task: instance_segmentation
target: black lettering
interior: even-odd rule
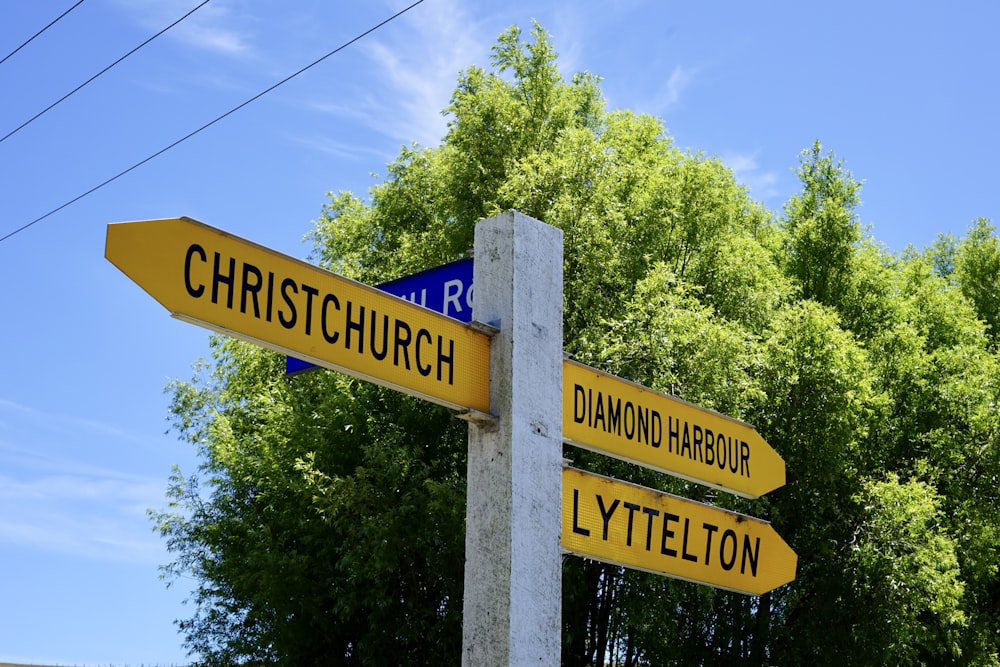
[[[720,544],[720,561],[723,568],[728,571],[734,567],[736,558],[737,548],[737,539],[735,531],[731,529],[727,529],[723,532]],[[727,540],[731,541],[732,545],[731,553],[727,563],[726,546]]]
[[[752,576],[756,577],[759,553],[760,541],[760,537],[755,538],[755,543],[751,551],[750,536],[745,533],[741,564],[741,574],[745,574],[748,558],[750,561]]]
[[[586,416],[586,403],[584,402],[586,397],[584,389],[580,384],[574,384],[574,419],[575,423],[583,423]],[[583,413],[579,412],[581,407],[583,408]]]
[[[271,323],[272,319],[273,306],[274,284],[274,272],[268,272],[267,298],[266,307],[266,321]]]
[[[345,346],[349,351],[351,348],[352,332],[357,332],[358,338],[358,353],[363,355],[363,336],[365,320],[365,310],[364,306],[359,306],[359,320],[352,319],[353,301],[347,301],[345,335]]]
[[[719,530],[718,526],[706,522],[702,524],[708,534],[706,542],[706,549],[705,564],[706,566],[710,564],[710,557],[713,534]]]
[[[289,309],[290,313],[287,320],[282,310],[279,309],[278,314],[279,322],[287,329],[292,329],[295,325],[297,317],[295,305],[288,293],[290,287],[293,293],[298,293],[298,289],[295,281],[290,278],[285,278],[281,284],[281,293],[283,298]]]
[[[651,443],[654,448],[659,448],[662,441],[662,418],[658,411],[652,411],[652,441]]]
[[[218,299],[219,283],[224,284],[228,286],[228,292],[226,302],[226,307],[232,309],[233,305],[234,293],[233,286],[236,270],[235,266],[236,262],[235,258],[229,258],[229,271],[228,275],[220,273],[221,265],[221,256],[217,251],[214,256],[212,295],[212,302],[217,305]]]
[[[431,335],[425,328],[419,329],[416,337],[415,354],[415,361],[418,372],[423,376],[428,376],[433,368],[430,365],[422,366],[421,361],[421,340],[425,338],[429,345],[432,341]]]
[[[696,556],[689,553],[687,549],[688,544],[690,521],[689,517],[684,519],[684,528],[682,542],[682,559],[694,562],[698,562]]]
[[[632,440],[635,434],[635,405],[629,401],[625,405],[624,415],[625,431],[625,436],[627,440]]]
[[[675,557],[677,556],[677,550],[670,548],[666,546],[667,539],[675,537],[675,532],[668,528],[670,521],[676,522],[679,521],[679,516],[672,513],[664,512],[663,517],[664,517],[661,541],[661,553],[666,556]]]
[[[395,338],[393,364],[399,367],[401,355],[406,370],[410,370],[409,352],[409,348],[412,338],[412,332],[409,325],[405,322],[401,320],[396,320],[395,325]]]
[[[323,297],[321,309],[321,330],[325,340],[330,344],[335,344],[339,338],[339,333],[334,329],[332,335],[327,325],[329,320],[328,311],[328,306],[332,303],[335,310],[340,311],[340,303],[336,296],[328,293]]]
[[[750,453],[749,444],[745,441],[741,441],[741,475],[748,478],[750,477],[749,463]]]
[[[693,437],[694,459],[701,461],[703,460],[701,447],[703,440],[703,428],[696,424],[693,427]]]
[[[597,494],[596,497],[602,517],[603,523],[603,533],[602,537],[604,541],[608,541],[609,523],[612,515],[616,509],[620,501],[616,498],[607,510],[606,509],[601,495]]]
[[[185,257],[184,274],[185,285],[189,295],[195,298],[200,298],[204,293],[205,287],[202,283],[195,287],[191,280],[191,261],[193,254],[198,253],[201,257],[201,261],[207,263],[207,256],[204,249],[199,244],[191,244],[188,249]]]
[[[593,392],[592,388],[587,388],[587,423],[588,427],[593,427]]]
[[[679,429],[680,421],[668,415],[668,451],[680,453],[680,434]]]
[[[307,294],[306,303],[305,326],[305,335],[311,335],[312,308],[313,297],[319,295],[319,290],[303,283],[302,286],[302,290]]]
[[[437,380],[442,382],[442,369],[446,364],[448,368],[448,384],[453,386],[454,374],[454,349],[455,343],[453,339],[449,339],[449,352],[446,356],[443,351],[443,337],[438,335],[438,351]]]
[[[621,432],[621,398],[614,399],[608,394],[608,407],[607,411],[608,421],[608,433],[615,433],[620,436]]]
[[[646,551],[651,551],[651,539],[654,517],[659,515],[659,510],[648,507],[643,507],[642,512],[648,515],[648,520],[646,542]]]
[[[634,512],[641,509],[641,506],[633,503],[625,502],[623,504],[629,511],[627,522],[627,534],[626,545],[630,547],[632,542],[633,520]]]
[[[586,536],[590,536],[590,530],[578,526],[578,510],[579,490],[574,488],[573,493],[573,532],[579,534]]]
[[[255,318],[260,319],[260,311],[258,301],[258,295],[263,285],[263,277],[259,269],[255,266],[248,263],[243,263],[241,299],[240,308],[241,313],[247,313],[247,299],[248,293],[252,294],[253,309]],[[251,275],[255,277],[255,281],[252,284],[250,280]]]
[[[705,463],[708,465],[713,465],[715,461],[715,437],[714,432],[710,429],[705,429]]]
[[[384,360],[387,355],[388,350],[389,328],[389,315],[383,315],[382,322],[382,342],[381,349],[379,349],[376,338],[376,333],[378,329],[376,322],[378,321],[377,312],[373,309],[371,312],[371,324],[369,340],[369,347],[373,356],[378,360]]]
[[[684,421],[682,441],[680,449],[677,452],[683,456],[686,451],[686,456],[691,457],[691,452],[692,448],[690,435],[688,422]]]
[[[593,426],[596,430],[598,427],[598,422],[601,423],[600,429],[607,431],[606,426],[604,408],[602,397],[602,393],[598,391],[595,412],[593,418]]]

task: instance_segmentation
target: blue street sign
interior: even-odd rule
[[[470,322],[472,318],[473,274],[473,258],[465,258],[393,280],[377,286],[379,289],[463,322]]]
[[[386,282],[375,287],[381,290],[463,322],[470,322],[472,318],[473,280],[473,258],[465,258]],[[286,375],[292,375],[318,367],[293,357],[286,357]]]

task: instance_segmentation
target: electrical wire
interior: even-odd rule
[[[102,75],[145,46],[187,18],[211,0],[204,0],[178,19],[149,38],[88,79],[84,82],[4,136],[0,139],[1,143],[28,125]]]
[[[1,243],[108,185],[224,119],[246,106],[336,54],[396,19],[422,3],[425,0],[418,0],[393,15],[346,42],[309,64],[205,124],[149,156],[75,197],[33,220],[10,232],[0,238]]]
[[[0,63],[1,64],[11,57],[60,20],[81,4],[82,4],[83,0],[79,0],[77,2],[55,19],[15,49],[1,60]]]

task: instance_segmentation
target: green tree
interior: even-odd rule
[[[789,272],[796,280],[801,289],[802,297],[835,307],[839,306],[853,274],[851,265],[855,257],[855,250],[862,237],[861,229],[853,209],[860,203],[860,186],[834,157],[832,153],[824,154],[821,143],[817,140],[810,149],[802,154],[798,175],[803,184],[803,192],[792,197],[785,207],[787,238],[787,260]]]
[[[280,356],[238,341],[213,339],[215,368],[191,382],[173,384],[175,425],[202,453],[201,477],[174,474],[169,490],[170,507],[153,515],[177,560],[167,569],[167,576],[193,576],[199,585],[194,592],[195,615],[179,624],[190,648],[208,665],[259,664],[319,665],[336,664],[397,665],[402,655],[412,664],[451,664],[460,657],[463,556],[461,543],[454,540],[464,525],[464,431],[446,410],[333,373],[314,373],[288,382]]]
[[[903,483],[892,473],[883,481],[867,481],[856,499],[865,513],[851,544],[850,563],[859,584],[858,606],[881,620],[881,624],[858,624],[852,629],[857,645],[864,649],[860,657],[870,664],[891,662],[900,665],[939,664],[961,658],[959,635],[966,630],[966,617],[961,605],[964,588],[956,552],[958,546],[945,529],[941,499],[927,483],[914,481]]]
[[[773,627],[768,629],[768,654],[780,664],[808,661],[820,664],[856,663],[858,646],[849,640],[855,599],[855,582],[845,576],[854,510],[851,498],[859,489],[858,453],[868,426],[869,409],[873,398],[869,361],[831,309],[809,300],[788,305],[777,314],[755,375],[760,378],[764,398],[751,421],[785,459],[787,484],[769,495],[765,501],[768,515],[799,557],[799,570],[795,585],[762,597],[761,604],[770,607]]]
[[[366,201],[347,192],[331,196],[311,234],[315,262],[370,284],[457,258],[470,249],[477,220],[514,208],[564,231],[564,348],[581,361],[752,423],[787,461],[788,485],[752,502],[568,446],[564,453],[577,466],[765,518],[799,553],[797,581],[763,596],[745,596],[577,558],[564,560],[563,665],[804,664],[997,664],[1000,593],[996,566],[1000,543],[995,492],[1000,479],[1000,372],[991,320],[990,270],[997,248],[993,227],[979,223],[964,241],[896,257],[864,235],[855,215],[861,185],[817,141],[800,159],[801,192],[791,198],[780,218],[754,201],[720,160],[678,150],[658,119],[623,111],[606,112],[596,76],[561,77],[548,35],[537,25],[528,39],[515,27],[500,35],[490,68],[462,71],[448,109],[448,132],[439,148],[405,147]],[[172,388],[174,425],[202,454],[199,475],[172,477],[167,508],[153,516],[175,559],[165,573],[194,579],[194,615],[179,624],[189,646],[206,664],[456,664],[460,657],[464,516],[465,429],[448,411],[328,372],[284,379],[280,357],[244,344],[216,338],[213,363]]]
[[[996,229],[987,219],[979,218],[972,225],[967,235],[958,246],[955,259],[955,273],[963,293],[975,307],[977,314],[981,320],[985,322],[994,346],[1000,338],[1000,242],[995,235]]]

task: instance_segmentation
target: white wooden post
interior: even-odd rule
[[[561,660],[561,553],[560,549],[562,434],[562,281],[563,250],[562,231],[513,211],[480,222],[475,229],[474,319],[499,328],[491,343],[491,412],[499,418],[494,422],[470,422],[469,431],[463,643],[463,665],[470,667],[529,665],[557,666]]]

